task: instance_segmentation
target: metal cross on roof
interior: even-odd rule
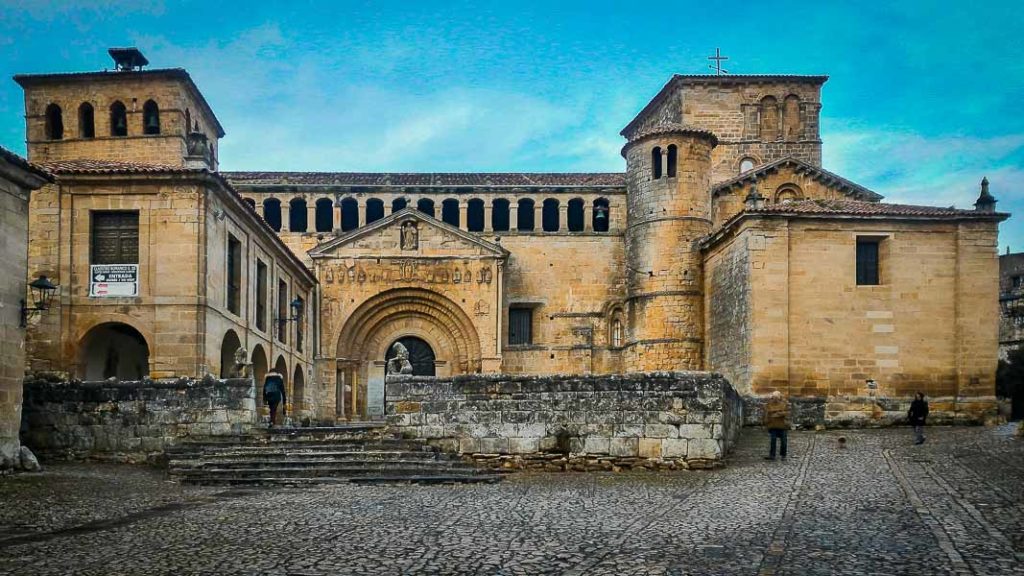
[[[716,62],[713,65],[709,64],[709,68],[716,71],[716,75],[728,74],[728,71],[721,67],[721,63],[723,60],[727,60],[730,58],[721,56],[720,52],[720,48],[716,48],[716,55],[707,58],[710,60],[714,60]]]

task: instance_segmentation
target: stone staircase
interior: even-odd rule
[[[170,478],[181,482],[205,485],[305,485],[335,483],[459,483],[498,482],[501,476],[484,472],[455,455],[444,453],[422,442],[402,439],[387,430],[384,425],[371,423],[324,427],[259,430],[240,435],[213,436],[189,440],[165,451]]]

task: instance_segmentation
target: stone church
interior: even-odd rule
[[[31,197],[29,278],[45,274],[61,287],[53,309],[35,320],[28,332],[29,370],[85,379],[231,375],[239,347],[258,379],[271,368],[286,376],[293,412],[323,422],[383,417],[385,368],[395,341],[408,348],[415,374],[440,377],[477,373],[544,374],[610,374],[679,370],[720,371],[744,397],[755,398],[779,390],[831,422],[864,422],[924,391],[936,412],[958,421],[978,420],[994,412],[998,311],[997,225],[1009,215],[997,212],[987,184],[962,196],[974,209],[889,204],[880,194],[822,168],[819,126],[825,75],[674,75],[622,131],[624,171],[607,173],[439,173],[221,172],[218,142],[226,132],[186,70],[149,68],[137,49],[119,49],[113,71],[15,76],[24,89],[29,160],[57,178]]]

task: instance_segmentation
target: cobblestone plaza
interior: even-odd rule
[[[914,447],[907,429],[798,432],[791,434],[789,461],[764,461],[765,437],[758,429],[746,429],[726,468],[713,471],[601,474],[519,474],[494,485],[440,486],[362,486],[342,484],[303,489],[214,489],[183,486],[168,482],[160,472],[124,465],[52,465],[41,475],[15,475],[0,485],[0,574],[222,574],[226,575],[531,574],[1024,574],[1024,443],[1004,428],[930,428],[927,444]]]

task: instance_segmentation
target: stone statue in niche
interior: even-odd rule
[[[453,284],[457,284],[461,283],[462,275],[461,276],[461,271],[457,268],[456,268],[453,273]]]
[[[247,369],[249,365],[248,358],[248,353],[246,347],[239,347],[234,354],[234,376],[240,378],[245,378],[247,375]]]
[[[413,367],[409,359],[409,353],[406,347],[399,342],[395,342],[392,347],[395,356],[387,362],[387,375],[398,374],[413,374]]]
[[[483,284],[491,284],[492,274],[490,267],[483,267],[480,271],[478,278],[478,283]]]
[[[333,270],[331,267],[327,267],[326,270],[325,277],[326,275],[326,282],[331,285],[334,281],[334,277]]]
[[[417,223],[414,221],[405,221],[401,227],[401,250],[418,250],[418,232]]]

